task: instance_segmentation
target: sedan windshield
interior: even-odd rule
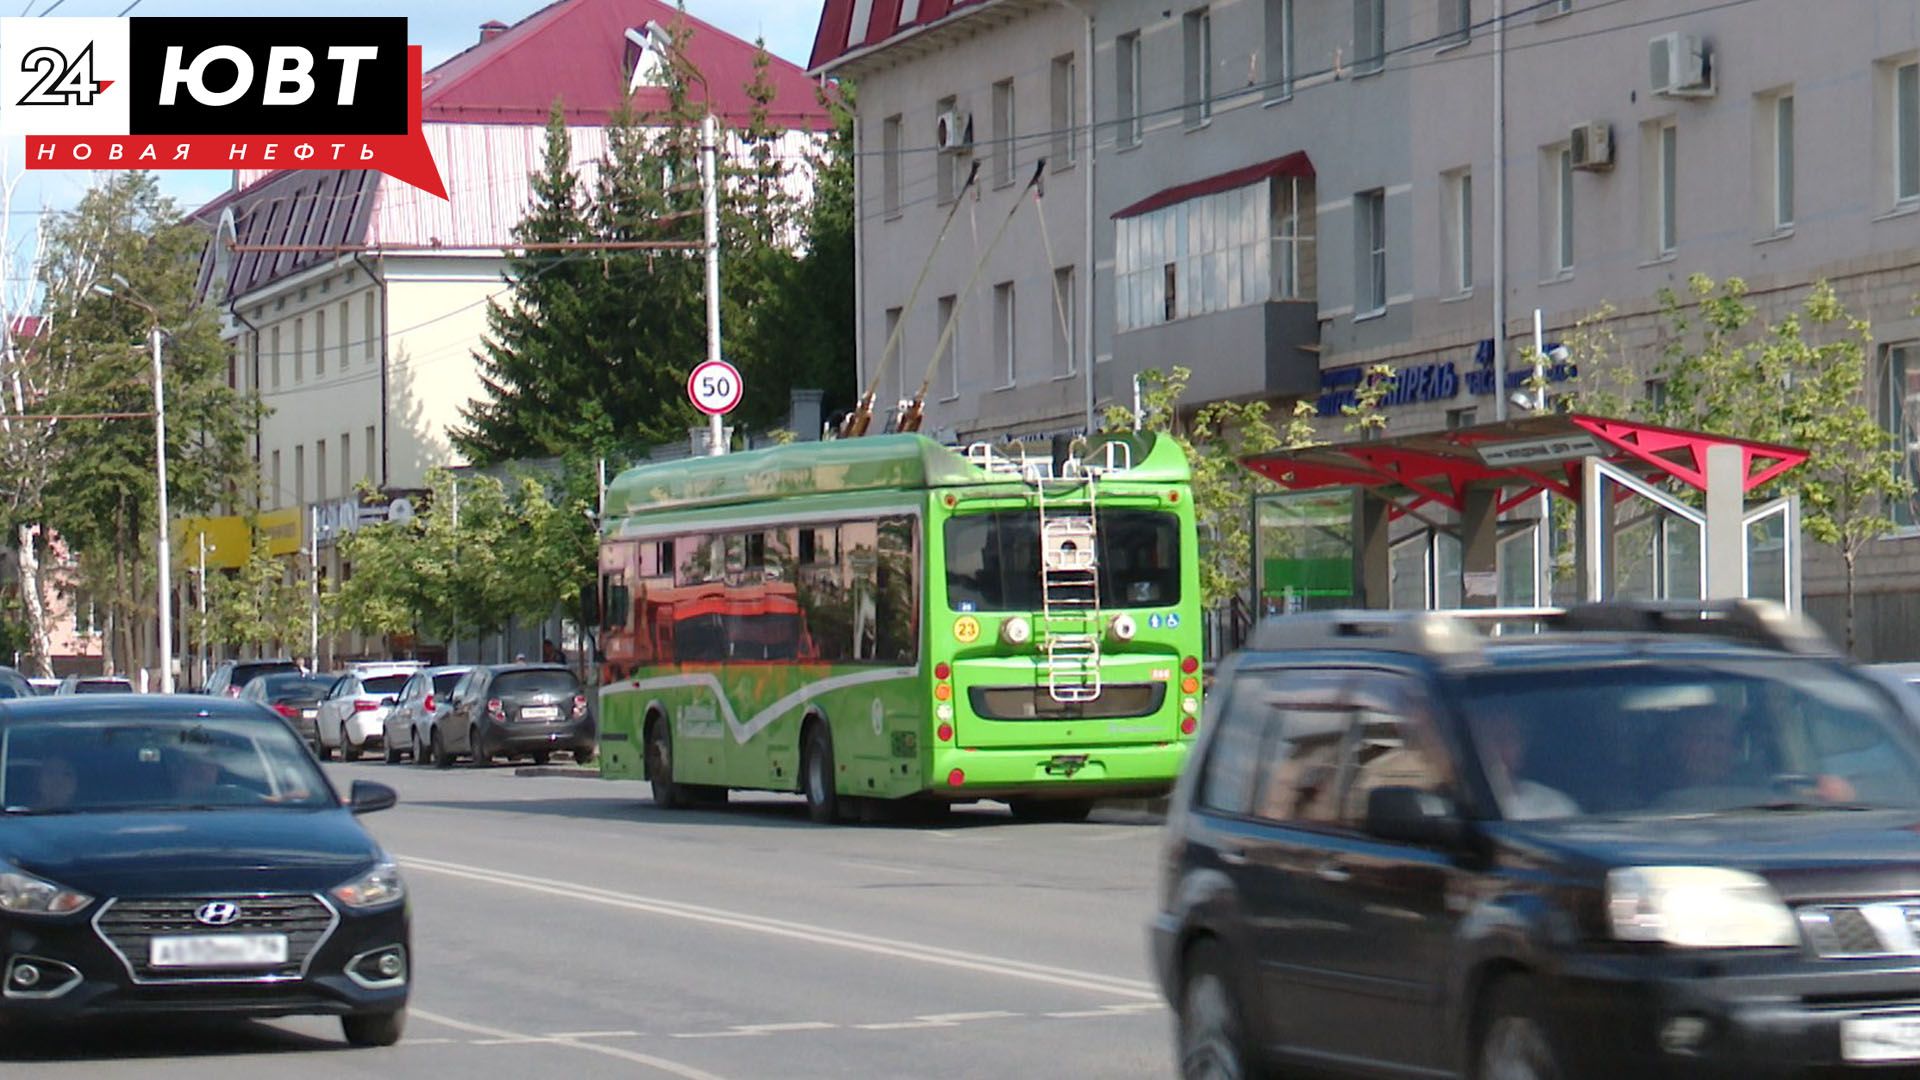
[[[11,814],[285,807],[315,808],[336,805],[331,792],[292,731],[279,723],[213,717],[84,719],[69,714],[56,719],[10,723],[0,737],[0,807]]]
[[[1911,719],[1880,689],[1819,661],[1775,661],[1765,664],[1742,662],[1711,665],[1636,664],[1576,671],[1507,671],[1468,677],[1463,710],[1491,787],[1508,819],[1636,815],[1674,815],[1920,807],[1920,748]]]

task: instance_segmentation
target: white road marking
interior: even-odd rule
[[[640,1032],[629,1030],[623,1031],[597,1031],[553,1033],[545,1037],[558,1040],[573,1040],[611,1038],[639,1038]]]
[[[716,1075],[696,1068],[653,1056],[606,1045],[569,1039],[551,1038],[551,1044],[601,1054],[638,1064],[688,1080],[723,1080]],[[497,1040],[512,1041],[543,1041],[509,1031],[464,1021],[415,1008],[409,1008],[410,1015],[421,1020]]]
[[[1023,1015],[1017,1012],[997,1011],[969,1012],[927,1015],[916,1018],[934,1022],[961,1023],[984,1020],[1014,1018]]]
[[[918,870],[876,863],[845,859],[835,861],[837,865],[847,868],[870,871],[913,877],[922,876],[922,872]]]
[[[1151,985],[1142,981],[899,940],[883,938],[792,921],[777,920],[718,908],[691,905],[663,899],[413,856],[401,856],[398,861],[406,868],[572,900],[730,928],[892,958],[1158,1003],[1161,997]]]
[[[1140,1014],[1141,1013],[1162,1011],[1163,1006],[1156,1004],[1124,1004],[1104,1006],[1096,1009],[1050,1012],[1041,1014],[1048,1018],[1065,1019],[1102,1018]]]
[[[837,1029],[838,1025],[826,1022],[813,1021],[743,1025],[738,1025],[723,1031],[674,1034],[670,1037],[678,1039],[703,1039],[757,1037],[778,1033],[829,1030]]]

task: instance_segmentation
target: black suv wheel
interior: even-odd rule
[[[1189,950],[1177,1022],[1180,1076],[1187,1080],[1242,1080],[1260,1075],[1249,1053],[1243,1014],[1228,977],[1224,950],[1214,941],[1203,941]]]
[[[1475,1052],[1474,1080],[1559,1080],[1563,1075],[1547,1029],[1537,1010],[1539,995],[1529,979],[1517,976],[1503,979],[1489,992],[1478,1026],[1479,1037]]]

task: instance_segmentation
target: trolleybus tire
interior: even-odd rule
[[[807,730],[803,746],[802,761],[802,786],[807,802],[810,819],[816,823],[829,824],[839,821],[841,814],[841,801],[836,790],[833,751],[830,732],[824,721],[815,721]]]
[[[651,788],[654,803],[664,809],[680,809],[689,805],[688,792],[671,778],[673,757],[671,734],[668,722],[664,717],[656,717],[646,727],[645,761],[646,775]]]
[[[1083,822],[1090,814],[1094,806],[1093,799],[1059,799],[1017,798],[1009,801],[1012,814],[1017,820],[1029,822]]]

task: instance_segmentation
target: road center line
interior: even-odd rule
[[[759,916],[478,867],[411,856],[399,856],[399,862],[405,868],[610,907],[719,926],[892,958],[1158,1003],[1158,991],[1142,981],[887,938],[883,938],[797,922],[776,920]]]
[[[421,1020],[473,1034],[487,1036],[501,1045],[524,1042],[547,1042],[551,1044],[596,1053],[641,1065],[688,1080],[723,1080],[714,1074],[676,1062],[616,1047],[558,1037],[533,1037],[485,1025],[464,1021],[415,1008],[409,1008],[410,1015]]]

